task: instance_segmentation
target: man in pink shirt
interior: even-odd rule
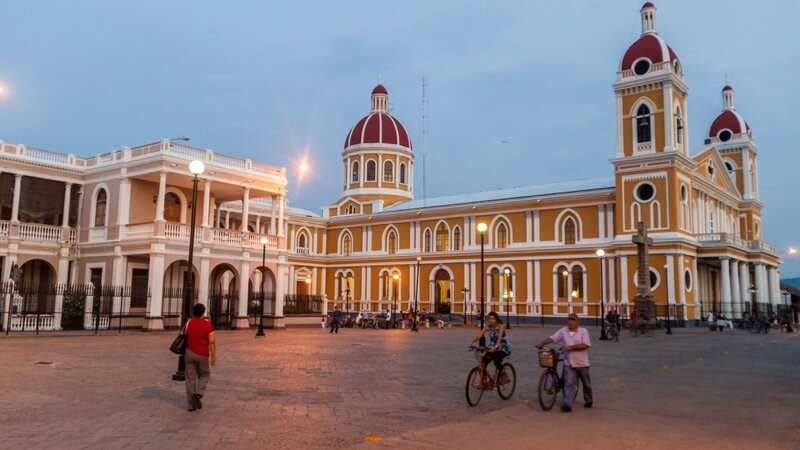
[[[551,336],[537,344],[536,347],[540,349],[544,346],[553,343],[563,342],[564,358],[564,371],[565,385],[564,402],[561,408],[562,412],[571,412],[572,404],[576,391],[576,378],[580,378],[583,385],[584,408],[591,408],[593,403],[588,350],[591,346],[588,330],[579,326],[577,314],[570,313],[567,320],[567,326],[560,329]]]

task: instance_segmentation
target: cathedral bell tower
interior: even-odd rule
[[[393,204],[413,199],[413,173],[414,157],[412,144],[407,132],[401,122],[389,114],[389,99],[387,90],[382,84],[378,84],[371,93],[371,111],[353,126],[346,137],[342,154],[342,173],[343,179],[341,196],[337,202],[323,209],[323,217],[376,213]]]
[[[656,28],[656,7],[648,1],[640,9],[642,34],[627,50],[621,60],[615,83],[617,142],[615,156],[611,161],[615,166],[617,189],[617,208],[616,215],[619,234],[636,234],[638,221],[644,221],[649,232],[677,231],[678,217],[672,215],[680,193],[679,172],[687,180],[691,179],[692,164],[687,143],[687,108],[686,99],[688,92],[680,62],[676,54],[661,37]]]

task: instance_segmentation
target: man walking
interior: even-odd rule
[[[572,408],[572,403],[576,393],[576,377],[583,383],[584,407],[591,408],[593,403],[588,350],[591,346],[588,330],[579,326],[577,314],[570,313],[567,320],[567,326],[560,329],[551,336],[537,344],[536,348],[540,349],[544,346],[553,343],[563,342],[563,349],[565,353],[564,363],[565,385],[564,403],[560,409],[564,412],[570,412]]]
[[[341,318],[341,312],[337,306],[334,310],[333,315],[331,326],[330,333],[334,333],[338,334],[339,327]]]

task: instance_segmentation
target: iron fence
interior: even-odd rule
[[[248,322],[251,327],[258,326],[261,313],[265,317],[270,317],[274,316],[274,312],[275,292],[250,292],[248,298]],[[263,303],[263,312],[262,309],[262,301]]]
[[[120,286],[97,286],[90,284],[77,284],[19,285],[12,282],[0,284],[0,327],[6,335],[12,333],[77,332],[84,333],[91,332],[96,333],[121,332],[125,329],[142,329],[145,322],[145,308],[135,306],[138,302],[131,302],[132,298],[139,299],[143,295],[147,303],[147,294],[136,288]]]

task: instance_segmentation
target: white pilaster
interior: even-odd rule
[[[620,302],[624,304],[629,303],[630,299],[628,293],[628,277],[627,260],[627,256],[620,256],[620,271],[621,295],[622,297]]]
[[[756,295],[756,299],[757,303],[762,304],[758,308],[762,308],[764,303],[766,303],[767,296],[765,282],[764,267],[763,263],[757,262],[754,265],[755,288],[757,289]]]
[[[526,279],[527,291],[526,302],[530,303],[533,301],[533,297],[534,293],[533,292],[534,288],[533,279],[533,260],[526,260]]]
[[[740,287],[741,287],[739,276],[739,262],[735,260],[732,260],[731,269],[731,293],[733,314],[733,318],[742,318],[742,299]]]
[[[146,310],[145,323],[145,329],[149,331],[163,330],[163,292],[164,266],[164,261],[163,248],[157,249],[155,253],[151,251],[149,265],[148,269],[149,273],[149,278],[150,294]]]
[[[62,223],[62,227],[69,227],[69,217],[71,194],[71,188],[72,184],[68,182],[65,183],[65,187],[63,205]]]
[[[206,180],[204,184],[203,201],[203,212],[202,227],[209,227],[209,219],[211,215],[210,206],[211,182],[210,180]]]
[[[19,222],[19,209],[21,190],[21,186],[22,174],[15,174],[14,187],[13,197],[12,212],[11,220],[14,224]]]
[[[669,253],[666,257],[666,281],[668,288],[667,290],[669,294],[667,300],[669,304],[675,304],[675,296],[676,286],[675,279],[674,260],[674,256]]]
[[[209,306],[209,288],[210,266],[210,260],[205,254],[200,256],[200,275],[198,295],[198,302],[201,303],[207,307]],[[205,248],[202,252],[205,253]]]
[[[539,242],[540,240],[540,215],[539,210],[534,210],[533,213],[533,241],[535,242]]]
[[[118,209],[117,222],[119,226],[124,226],[128,224],[129,220],[131,205],[130,206],[131,194],[131,183],[130,178],[124,177],[120,180],[119,191]]]
[[[529,243],[532,241],[533,230],[532,217],[532,212],[530,211],[526,211],[526,242]]]
[[[278,225],[277,223],[278,231],[278,236],[282,237],[285,236],[284,223],[284,215],[285,195],[281,195],[279,198],[279,206]]]

